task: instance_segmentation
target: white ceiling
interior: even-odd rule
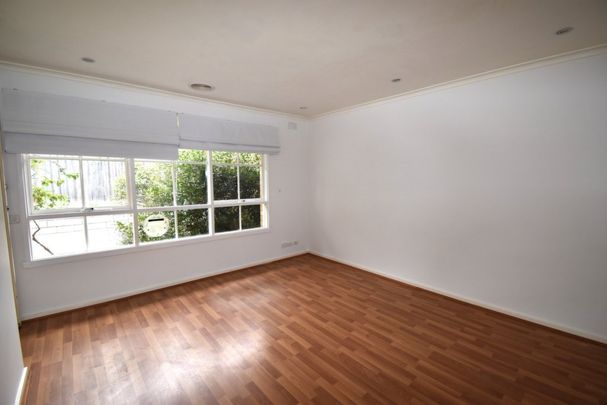
[[[125,82],[251,106],[310,116],[503,67],[607,42],[607,1],[603,0],[220,0],[54,0],[0,0],[0,59]],[[191,82],[209,83],[217,88],[211,92],[195,92],[188,87]],[[564,26],[576,27],[569,35],[556,36],[554,32]],[[95,58],[95,64],[86,64],[79,59],[84,56]],[[391,83],[392,78],[401,78],[400,83]]]

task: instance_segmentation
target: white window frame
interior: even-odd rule
[[[266,155],[262,154],[261,166],[253,164],[241,163],[239,154],[236,155],[237,159],[236,163],[213,163],[212,158],[212,151],[208,156],[208,160],[211,173],[210,180],[213,181],[212,170],[214,166],[225,167],[235,166],[237,171],[237,198],[230,200],[219,200],[215,201],[213,194],[213,186],[211,183],[209,194],[212,207],[213,211],[213,231],[214,229],[215,208],[238,207],[239,215],[239,230],[229,231],[230,232],[234,232],[243,231],[242,226],[242,207],[248,205],[261,205],[261,216],[262,228],[267,216],[267,199],[266,193],[267,187],[264,180],[266,177],[264,172]],[[240,167],[260,167],[260,176],[262,177],[260,193],[260,198],[256,199],[241,199],[240,196],[241,191],[240,186]],[[266,204],[266,209],[262,208]]]
[[[260,198],[215,201],[213,197],[213,170],[212,151],[206,150],[207,162],[195,161],[163,160],[62,155],[25,154],[21,157],[24,179],[25,225],[28,241],[28,263],[32,267],[46,263],[63,262],[108,255],[119,254],[133,251],[172,246],[255,234],[269,231],[268,154],[261,154],[261,162],[259,166],[254,164],[241,164],[239,155],[236,151],[237,163],[215,164],[217,166],[237,166],[237,192],[240,197],[240,166],[259,167],[261,179],[260,190]],[[132,244],[105,250],[98,250],[46,258],[34,259],[30,221],[35,220],[66,218],[83,218],[85,241],[88,250],[87,217],[104,215],[128,215],[132,216],[133,240]],[[64,208],[34,211],[31,197],[32,193],[31,170],[30,159],[51,159],[64,158],[68,160],[78,160],[80,168],[80,190],[82,202],[82,208]],[[128,202],[126,206],[90,208],[85,206],[84,176],[82,162],[89,160],[104,160],[125,162]],[[172,206],[150,207],[138,207],[135,180],[135,161],[172,163],[173,202]],[[206,165],[207,191],[207,204],[177,205],[176,180],[178,164],[193,164]],[[173,212],[174,217],[175,237],[171,239],[144,242],[140,242],[138,228],[138,214],[147,212]],[[207,209],[208,234],[183,237],[178,237],[177,211]],[[239,206],[239,230],[216,233],[214,219],[215,207],[232,207]],[[242,230],[241,207],[248,205],[259,205],[261,210],[261,227]]]
[[[83,166],[83,161],[96,161],[125,162],[125,174],[128,176],[130,170],[131,159],[121,158],[109,158],[103,157],[81,156],[55,155],[41,154],[31,154],[29,155],[22,155],[22,159],[25,160],[24,165],[26,188],[25,199],[27,206],[26,212],[31,216],[59,214],[64,213],[68,214],[77,212],[82,213],[90,209],[85,206],[85,198]],[[33,159],[40,159],[59,160],[63,158],[66,160],[75,160],[79,162],[79,170],[80,174],[79,179],[82,204],[80,208],[64,208],[41,210],[34,211],[33,202],[31,198],[32,182],[30,161]],[[131,204],[128,200],[126,205],[118,206],[109,206],[94,208],[100,211],[103,210],[107,211],[112,210],[127,210]],[[131,190],[129,189],[127,191],[131,196]]]

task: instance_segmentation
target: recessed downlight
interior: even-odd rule
[[[401,81],[401,78],[395,78],[391,80],[391,82],[396,83]]]
[[[299,109],[302,110],[306,110],[307,108],[307,106],[300,106]]]
[[[570,32],[575,28],[569,26],[568,27],[564,27],[560,29],[555,32],[555,35],[562,35],[566,34]]]
[[[194,83],[190,84],[190,86],[193,90],[204,91],[211,91],[215,89],[215,87],[211,85],[203,83]]]
[[[82,56],[81,61],[88,63],[95,63],[95,59],[94,59],[90,57],[83,57]]]

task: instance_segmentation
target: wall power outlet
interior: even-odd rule
[[[298,245],[299,242],[297,241],[284,241],[286,242],[282,242],[281,245],[282,248],[286,248]]]

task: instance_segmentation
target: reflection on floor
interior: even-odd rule
[[[572,403],[607,401],[607,346],[562,333],[473,306],[310,255],[302,256],[206,279],[52,317],[25,322],[21,330],[25,361],[31,369],[27,399],[28,404],[122,404],[303,403],[325,403],[458,402],[493,403],[498,401],[543,403],[561,401]]]

